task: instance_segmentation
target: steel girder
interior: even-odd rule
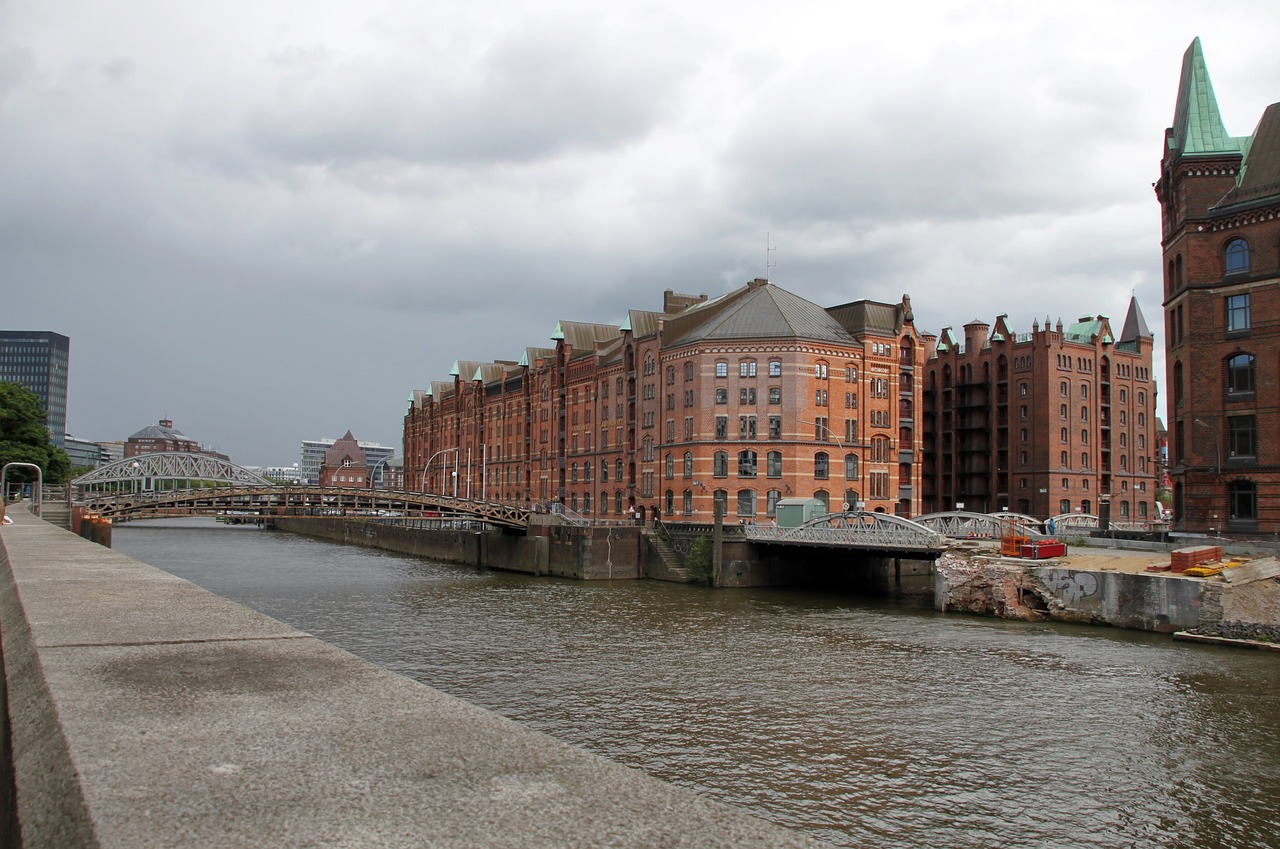
[[[187,482],[194,481],[210,482],[220,485],[274,485],[270,480],[226,460],[202,454],[175,452],[140,455],[113,462],[71,481],[73,487],[84,488],[122,482],[155,481]]]
[[[794,544],[892,551],[932,553],[941,551],[947,546],[945,537],[920,523],[890,514],[861,511],[850,511],[825,515],[794,528],[784,528],[750,525],[742,528],[745,537],[753,542],[784,544]]]
[[[965,511],[943,511],[917,517],[915,521],[949,538],[964,539],[999,539],[1002,531],[1002,522],[1012,522],[1018,534],[1032,538],[1044,537],[1039,520],[1023,514],[1005,512],[992,514],[981,514]]]
[[[77,499],[77,504],[104,517],[119,521],[185,515],[216,515],[234,512],[266,518],[296,516],[420,517],[428,513],[444,518],[478,519],[491,524],[521,529],[527,527],[529,510],[509,505],[480,502],[446,496],[357,488],[306,486],[270,486],[228,486],[135,493],[90,492]]]

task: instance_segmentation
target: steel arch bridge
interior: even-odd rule
[[[74,504],[113,521],[181,516],[238,514],[248,520],[284,517],[424,517],[477,520],[504,527],[523,529],[528,525],[529,508],[438,495],[359,488],[276,484],[228,461],[202,455],[173,453],[144,455],[109,464],[72,481]]]
[[[918,522],[890,514],[864,511],[851,511],[824,515],[794,528],[752,525],[741,528],[745,537],[755,543],[850,548],[891,552],[911,552],[936,556],[946,548],[947,542],[945,536]]]
[[[107,464],[71,481],[71,485],[79,491],[118,491],[121,483],[129,483],[137,491],[151,491],[159,481],[171,483],[170,489],[178,489],[173,485],[181,481],[189,489],[192,482],[199,482],[203,485],[273,485],[272,481],[256,473],[223,459],[207,455],[181,452],[138,455]]]
[[[1017,534],[1031,538],[1045,537],[1040,519],[1025,514],[1006,512],[983,514],[965,511],[943,511],[919,516],[915,521],[949,538],[958,539],[999,539],[1003,528],[1011,523]]]

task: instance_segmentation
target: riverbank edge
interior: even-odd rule
[[[1211,637],[1216,630],[1247,627],[1272,631],[1280,628],[1280,582],[1273,578],[1231,586],[1216,580],[1159,573],[1140,573],[1068,568],[1051,561],[1035,562],[969,553],[946,552],[935,566],[935,608],[943,612],[960,612],[1024,621],[1047,620],[1118,627],[1169,634],[1198,630]],[[1215,636],[1224,645],[1237,642]]]
[[[14,804],[3,846],[61,849],[191,845],[395,847],[444,846],[529,847],[808,847],[820,845],[795,832],[617,764],[393,673],[187,582],[15,510],[15,523],[0,531],[0,650],[11,757],[2,765]]]

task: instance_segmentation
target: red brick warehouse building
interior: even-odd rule
[[[1106,316],[1084,316],[1070,326],[1033,323],[1031,333],[1016,334],[1001,314],[993,326],[976,319],[965,325],[961,339],[948,327],[936,337],[926,334],[922,423],[924,456],[922,504],[926,512],[958,509],[982,513],[1010,510],[1043,518],[1069,513],[1085,513],[1120,522],[1154,521],[1160,452],[1156,439],[1156,387],[1152,377],[1153,338],[1135,298],[1131,300],[1118,338]]]
[[[759,278],[716,299],[665,292],[662,311],[631,310],[620,325],[560,321],[550,337],[554,347],[527,348],[518,360],[455,363],[450,378],[413,393],[404,424],[405,484],[412,489],[506,502],[557,502],[587,516],[620,517],[634,507],[679,520],[710,521],[716,502],[734,520],[761,521],[774,514],[777,502],[784,497],[815,497],[836,511],[846,503],[909,516],[919,512],[920,435],[915,426],[923,353],[907,297],[897,305],[861,300],[826,309]]]
[[[1170,474],[1174,492],[1174,518],[1179,530],[1272,535],[1280,529],[1280,102],[1267,107],[1252,136],[1232,137],[1225,131],[1198,39],[1185,51],[1173,125],[1165,131],[1161,174],[1154,188],[1162,209]]]

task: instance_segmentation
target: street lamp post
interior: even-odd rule
[[[430,456],[424,466],[421,493],[425,495],[426,493],[428,469],[437,456],[451,452],[458,452],[460,448],[454,447],[439,450]],[[442,467],[442,475],[441,490],[440,494],[444,494],[445,484],[445,473],[448,467]],[[457,496],[456,470],[455,468],[454,487],[453,497]]]

